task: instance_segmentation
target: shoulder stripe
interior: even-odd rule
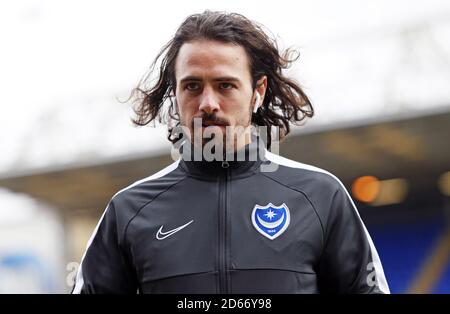
[[[266,150],[265,154],[266,158],[270,161],[286,167],[303,169],[322,173],[326,174],[330,176],[338,182],[345,192],[351,203],[363,227],[368,241],[370,246],[373,262],[380,290],[385,293],[390,293],[388,285],[378,253],[375,247],[368,231],[360,216],[356,206],[353,201],[347,190],[343,184],[336,176],[329,172],[320,168],[288,159],[272,153]]]
[[[104,217],[109,206],[109,203],[104,211],[91,236],[87,244],[86,249],[81,260],[76,277],[76,282],[72,294],[80,294],[84,284],[82,269],[83,262],[87,252],[91,244],[97,233],[99,227]],[[131,188],[144,182],[157,179],[162,177],[168,174],[173,171],[178,167],[180,160],[178,160],[173,163],[165,168],[156,173],[152,175],[137,181],[117,192],[112,198],[112,199],[119,194]]]

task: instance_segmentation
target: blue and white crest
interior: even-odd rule
[[[280,206],[275,206],[270,202],[267,206],[255,205],[251,217],[253,225],[257,231],[263,235],[271,240],[273,240],[282,234],[287,228],[290,222],[290,213],[288,207],[284,203]]]

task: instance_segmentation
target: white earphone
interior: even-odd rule
[[[257,92],[256,91],[256,96],[255,105],[253,111],[253,113],[256,113],[260,106],[261,97],[259,93]]]

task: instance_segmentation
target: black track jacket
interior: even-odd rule
[[[333,175],[321,169],[284,158],[265,150],[253,160],[223,162],[189,161],[182,158],[155,174],[139,181],[120,191],[112,198],[89,241],[76,277],[73,293],[240,293],[390,293],[379,256],[351,198],[342,183]],[[253,142],[243,148],[246,153],[256,150],[257,144]]]

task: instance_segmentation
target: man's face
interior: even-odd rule
[[[246,127],[250,125],[253,106],[254,93],[252,89],[248,57],[243,47],[229,43],[207,40],[199,40],[183,44],[180,49],[175,63],[176,87],[176,95],[181,125],[189,128],[192,137],[195,132],[203,132],[207,126],[214,133],[221,131],[224,136],[226,133],[226,126],[234,127],[239,126]],[[194,118],[202,118],[202,125],[194,129]]]

